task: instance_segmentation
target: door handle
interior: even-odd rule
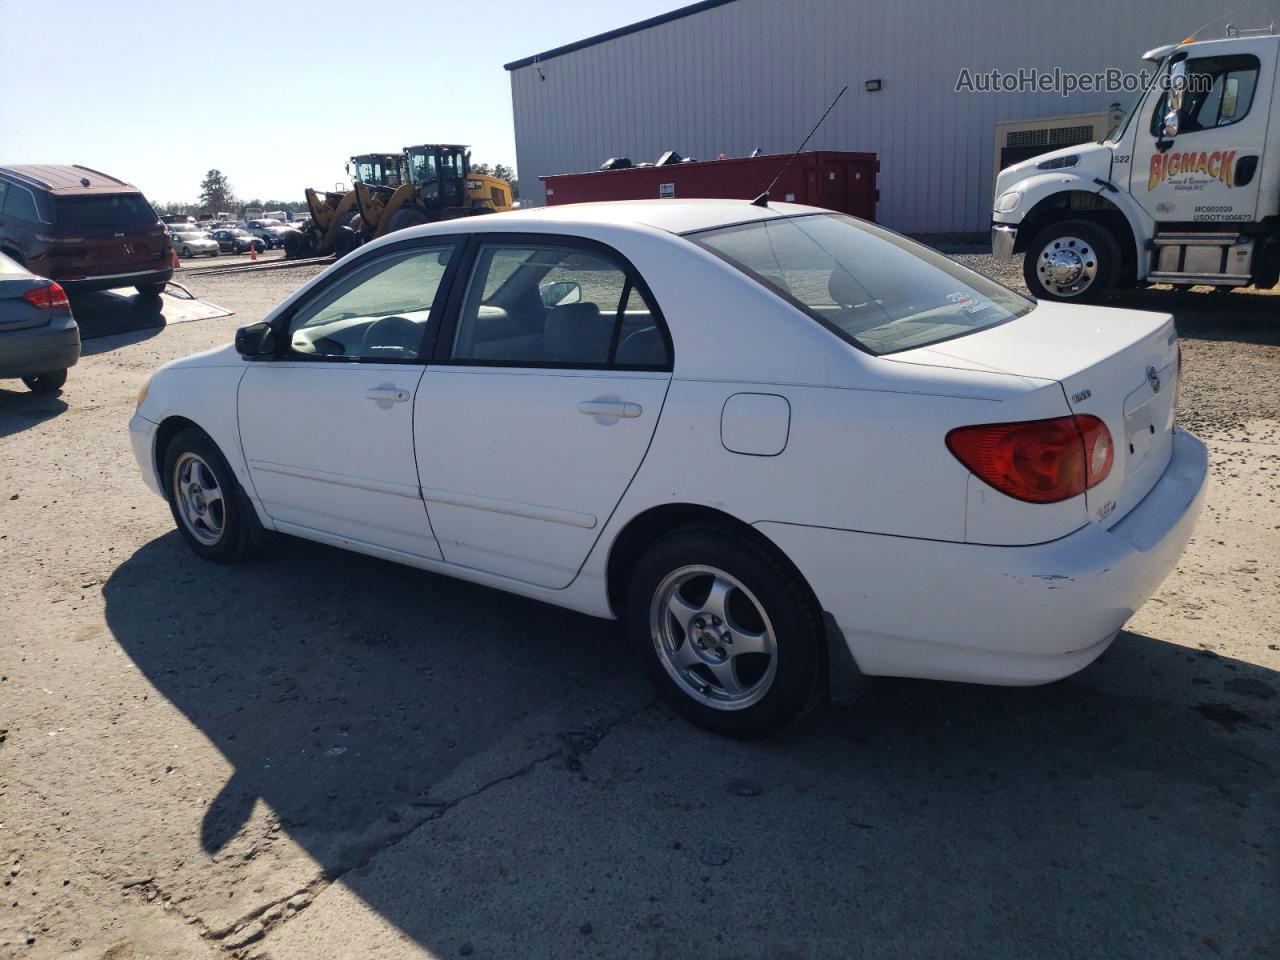
[[[400,403],[407,402],[410,398],[410,392],[404,389],[391,387],[377,387],[368,389],[366,396],[369,400]]]
[[[578,411],[583,414],[604,418],[616,419],[621,418],[635,418],[640,417],[643,411],[640,404],[615,400],[594,400],[579,402]]]

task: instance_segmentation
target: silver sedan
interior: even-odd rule
[[[172,231],[171,235],[173,247],[178,253],[181,258],[190,258],[200,255],[218,256],[220,251],[219,243],[206,233],[195,231]]]

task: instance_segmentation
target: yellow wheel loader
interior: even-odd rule
[[[407,180],[397,186],[356,178],[354,188],[359,216],[351,224],[361,240],[366,242],[402,228],[436,221],[512,209],[512,194],[509,182],[484,174],[473,173],[470,169],[469,154],[464,145],[444,144],[424,144],[404,149]]]
[[[317,191],[308,187],[305,192],[310,218],[303,224],[298,234],[286,236],[285,255],[290,258],[336,254],[341,257],[360,243],[360,237],[353,227],[353,222],[358,224],[359,208],[356,190]],[[407,177],[406,158],[402,153],[371,153],[351,157],[346,168],[355,183],[367,183],[394,190],[404,184]]]

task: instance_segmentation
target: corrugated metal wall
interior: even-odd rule
[[[1054,93],[955,93],[961,68],[982,72],[1035,67],[1093,73],[1113,66],[1138,71],[1143,50],[1189,35],[1219,12],[1201,0],[1154,0],[1138,4],[1103,0],[1012,5],[979,0],[739,0],[511,71],[518,172],[525,204],[545,202],[538,175],[591,170],[612,155],[652,161],[666,148],[707,160],[719,154],[792,151],[845,82],[851,88],[810,144],[811,148],[872,151],[881,157],[879,221],[908,232],[980,231],[989,227],[994,127],[998,121],[1104,110],[1117,99],[1129,105],[1132,94],[1076,93],[1066,100]],[[1233,11],[1230,20],[1250,26],[1268,22],[1280,13],[1280,0],[1257,0]],[[866,93],[865,80],[882,78],[882,92]],[[1221,21],[1205,35],[1222,36]]]

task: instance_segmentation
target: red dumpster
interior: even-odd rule
[[[540,176],[545,188],[548,205],[609,200],[665,198],[714,198],[753,199],[764,191],[787,162],[790,155],[777,155],[689,162],[580,173]],[[771,200],[809,204],[874,220],[878,192],[876,184],[878,165],[876,154],[838,151],[815,151],[798,154],[771,191]]]

